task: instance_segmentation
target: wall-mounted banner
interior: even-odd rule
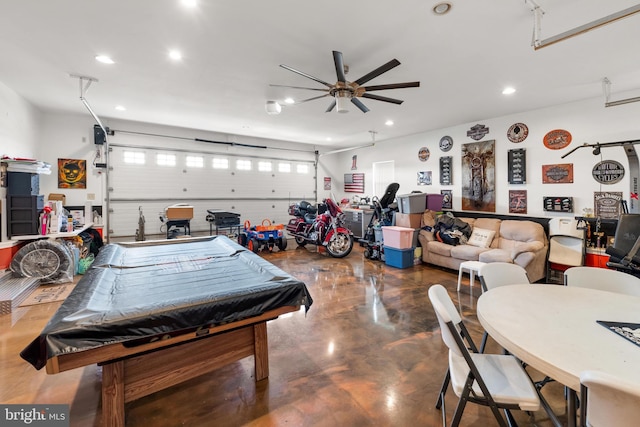
[[[364,173],[348,173],[344,175],[344,192],[364,193]]]
[[[553,165],[542,165],[542,183],[573,183],[573,164],[557,164]]]
[[[623,165],[617,161],[611,160],[605,160],[598,163],[593,167],[592,171],[592,175],[595,180],[600,183],[609,185],[617,183],[621,181],[625,174],[625,170]]]

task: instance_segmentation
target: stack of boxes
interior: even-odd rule
[[[414,236],[414,229],[405,227],[395,226],[383,226],[382,229],[384,246],[383,244],[385,264],[398,268],[407,268],[414,265],[414,253],[415,249]]]

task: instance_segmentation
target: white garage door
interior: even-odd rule
[[[140,210],[145,217],[145,232],[147,237],[167,233],[161,218],[167,206],[182,203],[194,206],[194,217],[190,223],[192,234],[208,234],[211,226],[206,220],[207,210],[212,209],[234,212],[241,215],[241,223],[248,219],[252,224],[258,224],[267,219],[276,224],[285,224],[289,221],[288,205],[303,199],[315,201],[316,175],[316,164],[312,154],[306,156],[310,159],[294,160],[268,156],[269,151],[264,151],[264,156],[234,154],[110,144],[109,165],[109,237],[133,237],[138,229]]]

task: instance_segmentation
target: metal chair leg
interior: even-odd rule
[[[450,380],[450,371],[451,370],[447,369],[438,398],[437,402],[436,403],[436,409],[440,409],[441,407],[444,403],[444,396],[448,387]]]

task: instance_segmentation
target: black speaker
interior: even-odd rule
[[[99,145],[103,145],[106,141],[106,137],[105,133],[102,128],[98,125],[94,125],[94,144]]]

